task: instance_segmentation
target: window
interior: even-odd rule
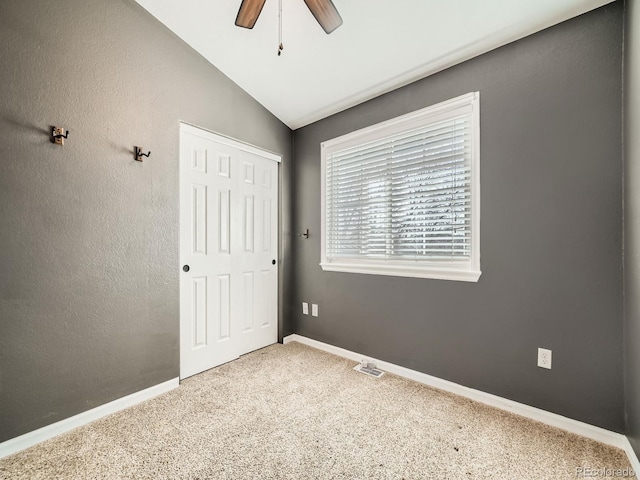
[[[333,271],[470,281],[477,281],[480,275],[479,227],[480,213],[479,152],[479,92],[474,92],[325,142],[321,145],[322,167],[322,269]]]

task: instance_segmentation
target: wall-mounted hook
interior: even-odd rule
[[[135,151],[135,160],[140,162],[144,161],[142,157],[149,157],[151,153],[150,150],[147,154],[143,153],[141,148],[137,146],[134,147]]]
[[[52,136],[55,144],[62,145],[64,145],[64,139],[68,138],[69,132],[69,131],[64,129],[63,127],[52,127]]]
[[[303,233],[298,234],[299,237],[304,237],[302,238],[308,239],[309,237],[309,229],[305,229]]]

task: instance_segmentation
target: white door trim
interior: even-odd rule
[[[230,137],[181,121],[180,126],[181,130],[200,137],[212,140],[262,157],[280,163],[282,162],[282,155],[277,154]]]

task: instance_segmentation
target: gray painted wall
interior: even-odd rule
[[[309,337],[609,429],[623,432],[622,317],[622,146],[622,46],[623,4],[618,2],[506,46],[296,131],[294,140],[295,174],[294,224],[297,232],[309,227],[311,238],[294,240],[295,332]],[[320,260],[320,142],[471,91],[481,91],[481,260],[483,273],[478,283],[471,283],[323,272],[318,264]],[[537,346],[553,349],[553,370],[536,367]],[[299,307],[302,300],[319,304],[320,318],[303,316]]]
[[[288,261],[292,134],[288,128],[131,0],[62,0],[54,3],[31,0],[3,0],[0,4],[0,132],[0,419],[0,442],[179,375],[178,155],[179,119],[285,155],[282,172],[283,286],[287,290],[291,265]],[[49,143],[49,126],[58,124],[72,131],[63,148]],[[133,145],[140,145],[153,152],[142,164],[133,160]],[[288,334],[292,327],[281,319],[281,333]]]
[[[640,8],[637,1],[626,1],[625,43],[625,83],[625,148],[624,229],[625,309],[624,356],[625,368],[625,415],[627,435],[637,455],[640,456],[640,191],[638,187],[640,183],[640,133],[640,31]]]

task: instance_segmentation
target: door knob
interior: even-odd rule
[[[184,272],[188,272],[190,269],[189,265],[184,265],[182,268]]]
[[[276,260],[274,258],[272,261],[272,265],[275,265],[276,264]]]

